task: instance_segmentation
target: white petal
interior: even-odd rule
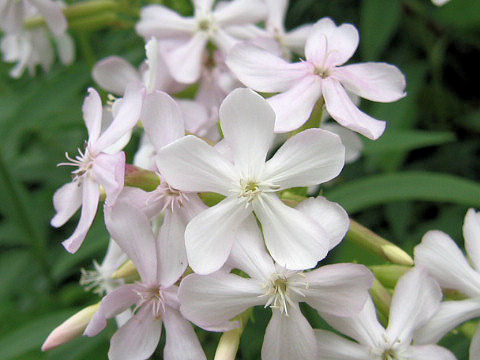
[[[164,360],[206,360],[206,357],[196,334],[192,326],[177,310],[167,307],[166,311],[163,314],[163,322],[165,327],[166,337],[166,342],[164,350]]]
[[[138,300],[138,296],[136,292],[136,285],[132,284],[127,284],[119,287],[103,297],[99,307],[93,316],[84,332],[84,335],[91,337],[96,335],[104,329],[107,323],[106,320],[111,318],[124,311],[134,304]]]
[[[213,15],[217,24],[221,26],[255,23],[259,22],[265,19],[267,15],[267,9],[264,2],[259,0],[237,0],[225,4],[214,11]]]
[[[274,272],[275,274],[275,267],[272,259],[268,254],[264,245],[262,235],[254,217],[251,214],[239,227],[236,234],[236,239],[232,248],[230,256],[227,263],[234,268],[240,269],[249,275],[250,277],[265,281],[267,281]]]
[[[211,41],[216,45],[218,49],[225,53],[228,53],[239,41],[239,40],[235,38],[228,32],[222,29],[219,29],[215,31],[215,32],[212,36]]]
[[[92,77],[97,84],[104,89],[117,95],[123,95],[128,84],[132,82],[140,81],[140,77],[137,70],[129,63],[121,57],[114,56],[110,56],[96,63],[92,70]]]
[[[140,117],[145,90],[142,83],[132,83],[125,89],[125,95],[122,99],[115,117],[110,125],[101,135],[95,144],[95,148],[97,151],[101,151],[116,142],[129,131],[131,131],[136,124]]]
[[[194,7],[196,12],[200,11],[209,12],[212,8],[213,4],[215,1],[216,0],[193,0]]]
[[[105,208],[105,224],[112,237],[133,262],[136,267],[143,282],[149,285],[155,283],[157,278],[157,270],[156,247],[154,238],[149,220],[143,213],[133,206],[125,202],[117,202],[112,208]]]
[[[370,350],[366,347],[328,331],[324,330],[316,330],[314,331],[317,342],[318,351],[321,355],[322,360],[371,360]]]
[[[54,35],[60,35],[66,31],[67,27],[67,23],[61,7],[57,2],[49,0],[29,0],[37,9]]]
[[[340,138],[336,135],[320,129],[308,129],[288,139],[283,145],[266,164],[265,171],[262,177],[264,181],[277,185],[282,189],[301,186],[311,186],[326,182],[336,177],[342,169],[344,164],[345,149],[341,142]]]
[[[82,202],[82,191],[81,182],[75,181],[66,184],[59,188],[55,193],[53,197],[53,203],[56,213],[54,217],[51,220],[50,224],[54,227],[59,227],[65,224],[75,213],[79,208]]]
[[[237,184],[238,177],[232,164],[222,157],[214,148],[198,138],[190,135],[182,138],[161,149],[158,154],[157,159],[157,165],[162,175],[170,185],[179,190],[193,192],[213,192],[228,195],[233,187]]]
[[[345,163],[351,163],[357,160],[360,156],[363,149],[363,143],[360,137],[354,132],[348,129],[336,124],[328,123],[322,123],[321,128],[328,131],[340,136],[342,142],[345,147]]]
[[[104,153],[109,154],[116,154],[124,149],[125,147],[130,141],[132,134],[133,129],[128,131],[114,143],[101,151]],[[110,125],[113,122],[116,111],[121,103],[121,100],[117,100],[112,107],[106,104],[103,108],[102,121],[102,132],[104,132]]]
[[[103,110],[101,100],[99,95],[95,89],[89,87],[88,91],[88,95],[85,99],[83,103],[82,109],[84,121],[86,125],[89,137],[89,144],[96,143],[96,142],[100,134],[102,121],[102,116]]]
[[[199,78],[201,73],[203,57],[205,51],[208,38],[208,35],[202,32],[198,32],[194,36],[181,46],[170,52],[166,55],[165,60],[172,76],[178,82],[190,84],[196,82]]]
[[[135,27],[138,34],[146,38],[155,37],[159,39],[168,38],[190,34],[194,32],[196,24],[193,18],[184,18],[174,11],[162,5],[151,5],[141,8],[140,14],[140,18]]]
[[[308,217],[297,210],[289,207],[281,202],[279,198],[273,194],[262,194],[260,198],[253,201],[253,207],[256,215],[261,223],[267,248],[274,259],[278,264],[288,269],[295,270],[301,270],[314,267],[317,263],[327,255],[330,241],[328,236],[321,227]]]
[[[304,301],[321,313],[328,313],[337,316],[353,316],[361,312],[369,296],[368,291],[373,282],[373,277],[371,273],[365,266],[356,264],[336,264],[332,265],[327,265],[315,270],[305,273],[305,282],[308,283],[308,288],[302,291],[305,295]]]
[[[219,112],[221,126],[225,139],[229,145],[233,152],[235,164],[242,174],[244,178],[256,179],[261,173],[265,165],[266,156],[274,137],[274,132],[275,114],[271,108],[263,97],[249,89],[236,89],[226,97],[221,106]]]
[[[290,360],[294,359],[311,360],[318,360],[316,339],[312,328],[301,312],[297,305],[290,307],[288,316],[275,309],[272,310],[272,317],[267,327],[262,348],[262,360]]]
[[[274,110],[276,114],[275,132],[285,132],[294,130],[298,128],[306,122],[310,116],[315,105],[321,97],[322,89],[322,80],[315,76],[311,76],[307,75],[297,82],[287,91],[269,98],[268,102]]]
[[[148,136],[150,141],[154,146],[157,152],[163,147],[184,136],[185,132],[183,117],[179,107],[173,99],[167,94],[163,92],[154,92],[146,97],[144,102],[141,116],[145,131]]]
[[[179,290],[179,299],[183,316],[202,328],[223,327],[236,327],[235,323],[229,321],[251,307],[258,305],[265,304],[265,298],[260,296],[264,294],[261,283],[256,280],[244,278],[233,274],[227,274],[223,272],[218,272],[205,276],[194,274],[189,275],[182,280]]]
[[[284,30],[284,23],[286,14],[288,9],[289,1],[287,0],[265,0],[268,10],[268,16],[266,24],[267,28],[273,31],[276,29]]]
[[[480,296],[480,274],[473,270],[466,260],[463,254],[454,241],[446,234],[440,231],[429,231],[424,236],[420,245],[415,247],[415,263],[426,268],[433,277],[438,281],[442,288],[454,289],[462,292],[471,297]]]
[[[312,61],[319,65],[323,65],[327,67],[344,64],[352,56],[357,48],[359,41],[359,36],[358,32],[354,26],[350,24],[343,24],[337,27],[333,21],[329,18],[323,18],[314,25],[306,43],[305,52],[307,60]]]
[[[124,185],[125,161],[125,154],[122,152],[112,155],[106,154],[100,154],[95,159],[92,168],[92,172],[94,173],[96,182],[104,187],[106,195],[106,205],[111,206],[114,204]]]
[[[325,105],[332,118],[342,125],[363,135],[373,140],[374,140],[381,136],[385,129],[385,122],[373,118],[359,110],[354,104],[340,83],[336,80],[332,78],[323,79],[322,86],[323,96],[325,101]]]
[[[437,345],[425,345],[421,346],[411,346],[409,349],[410,359],[415,360],[456,360],[455,356],[452,352],[445,348]]]
[[[234,196],[225,199],[218,204],[204,211],[191,220],[186,229],[185,236],[185,242],[189,264],[192,269],[197,273],[202,274],[209,274],[219,269],[226,261],[233,245],[237,228],[251,212],[251,208],[246,206]]]
[[[60,60],[63,65],[68,65],[72,64],[75,59],[75,44],[72,38],[68,33],[65,33],[55,37],[55,40],[57,48],[58,55]]]
[[[408,343],[411,339],[414,331],[424,325],[438,310],[442,297],[442,293],[438,284],[427,272],[424,268],[415,267],[403,275],[398,281],[395,288],[390,307],[389,322],[387,329],[387,335],[389,339]]]
[[[301,202],[296,208],[298,210],[307,216],[308,216],[317,223],[329,234],[330,241],[330,249],[331,249],[338,245],[345,235],[349,227],[349,217],[345,210],[338,204],[334,202],[331,202],[320,196],[316,198],[310,198]]]
[[[474,267],[478,271],[480,271],[480,213],[476,213],[474,209],[469,209],[466,215],[463,227],[463,236],[464,234],[466,252]]]
[[[391,102],[396,101],[406,96],[405,89],[406,85],[406,81],[405,77],[397,67],[389,64],[383,63],[370,62],[357,64],[348,65],[335,69],[331,76],[339,80],[348,91],[368,100],[380,102]]]
[[[241,82],[255,90],[266,92],[279,92],[288,90],[297,81],[308,73],[310,67],[305,63],[299,63],[291,64],[263,49],[250,43],[243,43],[235,45],[227,56],[226,63]]]
[[[474,318],[480,316],[480,302],[476,299],[466,299],[468,300],[456,301],[448,301],[441,303],[439,310],[428,322],[427,324],[415,332],[414,339],[417,344],[427,344],[436,343],[450,331],[464,322]]]
[[[480,326],[477,326],[477,328],[471,342],[469,351],[470,355],[469,360],[479,360],[480,352]]]
[[[69,238],[62,242],[62,244],[68,252],[75,253],[81,245],[95,217],[96,211],[98,207],[99,195],[100,194],[99,185],[90,179],[83,179],[82,188],[82,206],[80,219],[74,233]]]
[[[153,315],[152,305],[148,304],[140,309],[138,313],[133,316],[127,323],[117,330],[111,339],[109,352],[108,354],[109,360],[143,360],[147,359],[152,355],[156,348],[160,339],[162,323],[161,319],[156,319]]]
[[[306,42],[312,30],[313,26],[312,24],[304,24],[286,33],[283,37],[282,41],[284,46],[296,53],[300,55],[304,54]]]
[[[366,345],[371,348],[375,348],[384,343],[385,330],[380,324],[377,319],[375,307],[371,298],[368,298],[364,307],[359,314],[351,317],[338,317],[323,313],[321,314],[328,324],[338,331],[352,338],[362,345]]]

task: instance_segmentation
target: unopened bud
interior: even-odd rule
[[[128,279],[126,280],[134,279],[138,278],[138,273],[136,268],[134,264],[131,260],[128,260],[121,266],[111,275],[112,279]]]
[[[222,334],[216,350],[214,360],[235,360],[239,345],[241,336],[243,332],[251,314],[251,308],[235,318],[239,323],[239,327],[229,331]]]
[[[136,187],[149,192],[155,190],[159,186],[160,182],[158,175],[154,172],[140,168],[130,164],[125,164],[125,175],[124,182],[126,186]]]
[[[75,314],[60,325],[51,332],[43,344],[41,348],[42,351],[46,351],[57,347],[83,334],[84,331],[99,306],[99,302],[98,304],[92,305],[82,310]]]

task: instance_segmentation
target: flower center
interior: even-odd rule
[[[211,23],[209,19],[203,18],[205,19],[201,19],[198,23],[198,29],[202,31],[206,31],[210,30],[211,26]]]
[[[270,279],[269,282],[264,285],[264,288],[266,288],[265,296],[267,296],[268,300],[265,307],[269,306],[272,308],[281,310],[280,312],[288,316],[288,304],[293,304],[289,296],[288,278],[283,274],[273,274]]]
[[[151,194],[147,201],[147,205],[153,202],[163,202],[162,211],[169,207],[173,211],[177,208],[182,207],[189,199],[187,194],[172,187],[160,176],[160,184]]]
[[[141,307],[147,304],[152,304],[153,316],[156,318],[160,318],[163,311],[165,311],[165,299],[163,291],[159,285],[152,286],[148,286],[142,283],[137,283],[138,288],[136,291],[137,295],[140,297],[140,301],[138,302],[134,312]]]
[[[313,71],[314,75],[320,76],[320,77],[324,79],[330,76],[330,70],[328,69],[326,69],[316,66]]]
[[[70,161],[57,164],[57,166],[72,166],[78,168],[71,172],[74,178],[77,179],[85,175],[88,175],[93,165],[94,160],[94,156],[90,153],[87,145],[83,153],[80,148],[77,149],[79,154],[75,158],[71,158],[67,152],[65,155],[66,159]]]
[[[260,184],[255,181],[247,180],[242,180],[244,179],[240,180],[240,184],[241,190],[238,196],[240,198],[245,198],[248,202],[252,202],[262,191]]]

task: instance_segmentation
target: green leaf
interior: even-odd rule
[[[326,196],[329,200],[339,202],[348,212],[357,212],[373,206],[394,202],[418,200],[423,201],[447,202],[480,208],[480,184],[457,176],[435,173],[413,171],[371,176],[360,180],[348,182],[326,191]]]
[[[415,149],[447,143],[455,140],[455,135],[450,132],[438,132],[414,130],[395,129],[395,132],[387,132],[379,139],[375,141],[365,140],[364,154],[368,155],[383,152],[398,151],[407,152]]]
[[[434,19],[446,25],[464,29],[479,28],[480,22],[480,1],[464,0],[454,0],[439,8],[435,9],[434,15]]]
[[[390,40],[394,34],[399,24],[401,17],[401,8],[399,0],[363,0],[361,9],[360,22],[361,37],[360,48],[362,56],[365,60],[377,60],[386,48]]]

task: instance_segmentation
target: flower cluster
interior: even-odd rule
[[[442,264],[443,253],[459,253],[442,233],[428,233],[416,252],[417,265],[398,280],[391,302],[388,328],[379,324],[369,292],[374,276],[364,265],[347,263],[318,266],[332,248],[337,246],[348,232],[350,220],[343,207],[319,195],[288,203],[284,194],[295,194],[296,188],[313,189],[339,176],[346,161],[358,158],[361,143],[354,131],[375,140],[382,135],[386,124],[360,111],[357,96],[379,102],[393,102],[405,96],[405,79],[398,67],[383,63],[347,64],[359,44],[359,35],[353,24],[336,25],[329,17],[287,32],[283,25],[288,1],[235,0],[214,4],[214,0],[194,0],[194,16],[184,17],[161,4],[144,7],[135,29],[145,40],[146,59],[138,70],[120,57],[108,57],[95,65],[92,76],[99,86],[116,95],[104,107],[98,92],[90,87],[82,111],[89,138],[74,158],[58,165],[72,166],[72,181],[57,190],[53,200],[56,213],[50,224],[60,228],[81,208],[80,220],[74,233],[62,243],[71,254],[79,249],[95,217],[99,202],[104,199],[105,224],[111,237],[107,258],[93,270],[83,271],[81,283],[103,296],[95,311],[68,321],[55,330],[43,344],[44,351],[71,339],[80,327],[86,336],[95,336],[105,328],[108,319],[117,317],[118,329],[110,340],[109,359],[148,359],[158,346],[163,325],[166,333],[164,359],[206,359],[191,323],[208,331],[227,332],[242,326],[242,316],[255,306],[269,308],[273,315],[266,329],[262,350],[263,360],[318,359],[371,359],[376,360],[455,359],[449,351],[434,344],[459,322],[479,315],[480,277],[458,254],[451,272]],[[468,249],[475,265],[480,264],[478,215],[470,210],[465,227]],[[300,310],[300,303],[306,303],[334,328],[357,342],[324,330],[314,330]],[[142,129],[141,142],[132,164],[126,164],[123,150],[136,127]],[[434,276],[443,287],[456,288],[472,298],[459,304],[443,303],[441,290]],[[195,83],[199,84],[193,99],[180,99],[170,96]],[[325,126],[319,113],[323,109],[344,128]],[[275,94],[267,99],[255,91]],[[305,60],[290,62],[297,56],[305,56]],[[480,343],[474,339],[472,354]],[[48,0],[31,2],[45,4]]]

